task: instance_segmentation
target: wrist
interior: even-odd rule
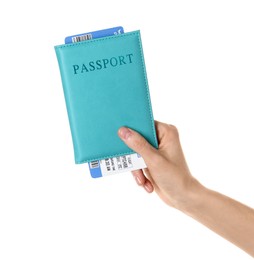
[[[192,215],[192,213],[202,207],[202,203],[204,200],[205,194],[207,193],[207,189],[199,182],[194,178],[192,178],[189,182],[187,187],[183,193],[183,195],[179,198],[175,204],[175,208],[185,213],[185,214]]]

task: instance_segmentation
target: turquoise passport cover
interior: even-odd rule
[[[140,34],[139,30],[133,32],[107,37],[71,44],[55,46],[62,82],[73,142],[75,161],[77,163],[82,163],[134,153],[133,151],[125,145],[117,135],[118,129],[122,126],[127,126],[137,131],[147,139],[153,147],[158,147],[156,136],[145,66]]]

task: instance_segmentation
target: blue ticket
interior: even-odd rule
[[[115,35],[124,33],[124,30],[122,26],[117,26],[119,27],[115,27],[107,29],[106,29],[80,34],[69,36],[68,35],[65,39],[65,44],[67,44],[79,42],[87,40],[89,40],[103,37]]]

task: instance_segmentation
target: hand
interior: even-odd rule
[[[159,146],[158,150],[149,144],[140,134],[133,130],[126,127],[121,127],[118,132],[119,137],[133,150],[142,156],[148,168],[142,170],[138,170],[131,172],[136,180],[137,184],[145,188],[146,191],[150,193],[155,190],[162,200],[169,205],[176,207],[178,203],[186,201],[186,197],[193,186],[193,184],[197,184],[197,181],[191,175],[186,162],[184,156],[180,143],[177,129],[174,126],[155,121],[155,125],[156,129]]]
[[[118,132],[119,136],[129,147],[142,156],[145,161],[148,168],[141,170],[133,171],[133,175],[139,185],[144,187],[147,192],[153,192],[154,189],[162,200],[169,205],[174,207],[190,216],[212,230],[248,253],[254,257],[254,209],[247,206],[222,194],[206,188],[193,178],[188,168],[180,143],[177,129],[173,126],[155,121],[155,125],[159,144],[158,150],[153,147],[139,134],[133,130],[125,127],[120,128]]]

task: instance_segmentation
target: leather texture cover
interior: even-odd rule
[[[58,60],[66,104],[73,142],[75,161],[77,164],[134,153],[133,151],[125,145],[117,135],[118,129],[122,126],[127,126],[137,131],[145,137],[154,147],[158,148],[147,79],[142,47],[140,34],[140,30],[123,34],[71,44],[55,46],[55,50]]]

